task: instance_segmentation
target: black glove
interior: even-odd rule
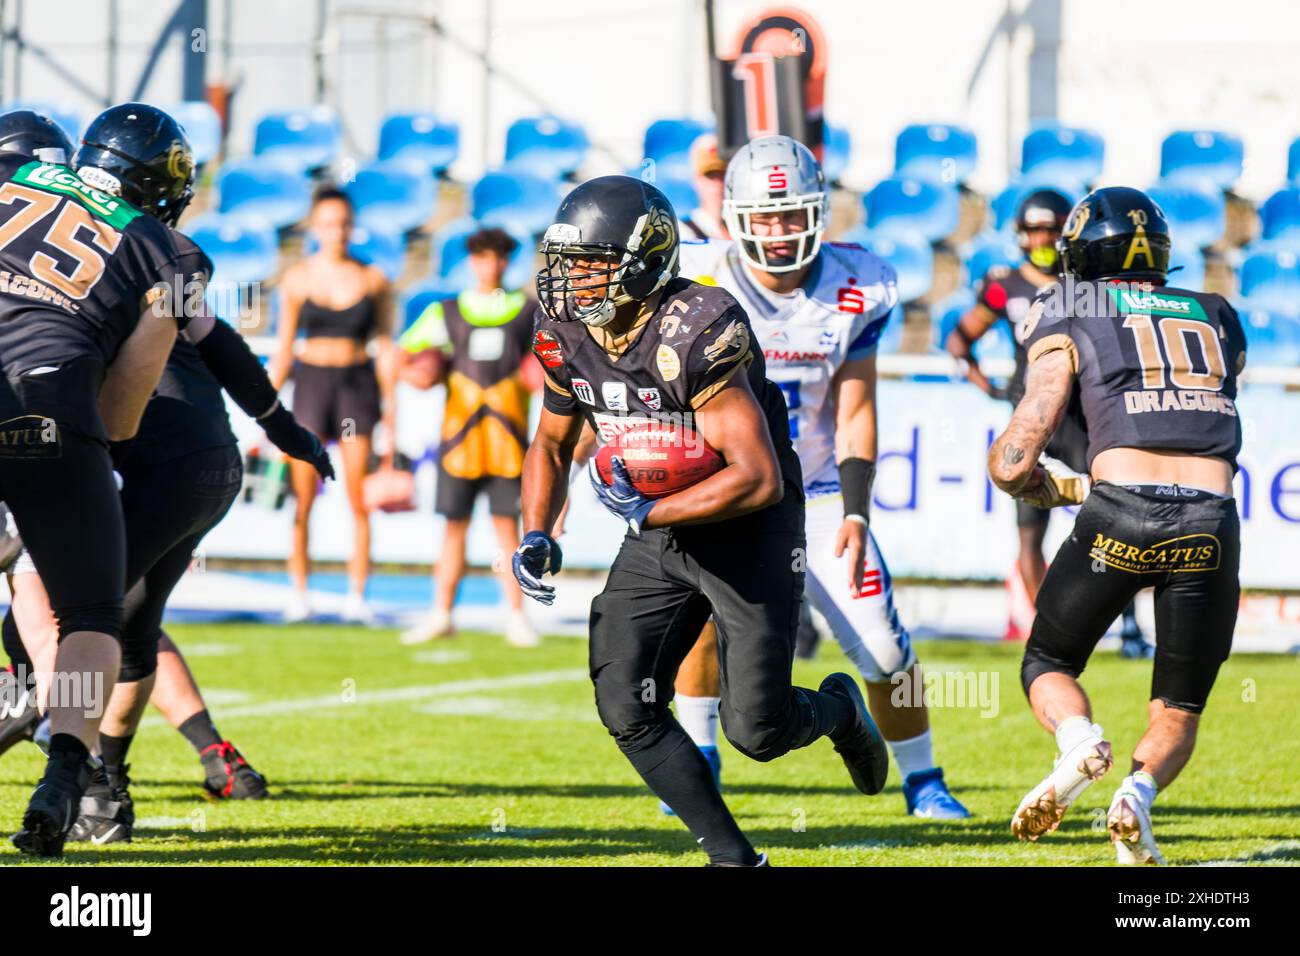
[[[315,434],[299,424],[290,412],[278,403],[274,411],[258,421],[270,441],[278,448],[289,456],[312,464],[323,479],[333,479],[335,474],[327,452]]]

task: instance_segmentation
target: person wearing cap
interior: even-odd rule
[[[682,237],[689,240],[728,239],[729,235],[722,219],[722,205],[725,173],[727,165],[720,155],[716,135],[704,133],[693,142],[690,152],[691,165],[694,174],[692,182],[698,201],[697,207],[680,220]]]

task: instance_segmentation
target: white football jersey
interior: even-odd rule
[[[805,483],[810,491],[839,489],[834,449],[835,416],[830,383],[845,361],[874,354],[889,315],[899,300],[895,272],[888,263],[857,244],[824,243],[803,285],[787,296],[770,292],[756,282],[732,241],[681,242],[681,277],[722,287],[732,294],[746,311],[765,356],[768,378],[780,386],[789,405],[791,438],[802,465]]]

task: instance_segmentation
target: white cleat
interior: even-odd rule
[[[306,592],[294,591],[283,612],[283,621],[290,624],[303,622],[311,618],[311,609]]]
[[[427,643],[440,638],[450,637],[455,633],[450,612],[440,609],[434,609],[431,613],[402,634],[400,641],[403,645],[417,645]]]
[[[505,635],[508,645],[516,647],[537,647],[540,643],[540,639],[528,619],[522,611],[511,612],[507,618],[505,629]]]
[[[350,593],[345,602],[342,614],[342,618],[345,623],[365,625],[372,625],[375,621],[374,613],[362,595]]]
[[[1149,810],[1130,777],[1126,777],[1114,796],[1107,817],[1107,827],[1110,839],[1115,846],[1117,854],[1117,862],[1121,865],[1166,865],[1154,839]]]
[[[1111,744],[1102,737],[1101,728],[1094,724],[1093,733],[1057,760],[1053,771],[1022,800],[1011,822],[1012,833],[1019,839],[1036,842],[1040,837],[1057,829],[1070,805],[1094,782],[1102,777],[1112,767],[1113,759]]]

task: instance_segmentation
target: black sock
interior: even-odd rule
[[[812,713],[807,739],[797,746],[805,746],[824,735],[834,739],[856,726],[857,714],[851,702],[840,696],[796,686],[793,690],[795,698]]]
[[[59,733],[52,736],[50,742],[50,758],[53,759],[57,756],[74,755],[82,762],[89,757],[89,750],[76,736],[64,733]]]
[[[179,726],[178,730],[198,753],[212,746],[221,744],[223,739],[211,721],[208,711],[204,709],[187,719]]]
[[[752,866],[758,861],[758,856],[728,810],[715,784],[711,768],[699,750],[672,717],[668,717],[662,733],[653,745],[626,754],[649,788],[673,810],[696,838],[708,855],[710,862]]]
[[[99,739],[102,760],[106,770],[111,775],[120,776],[124,771],[125,759],[134,735],[119,737],[111,736],[101,733]]]

